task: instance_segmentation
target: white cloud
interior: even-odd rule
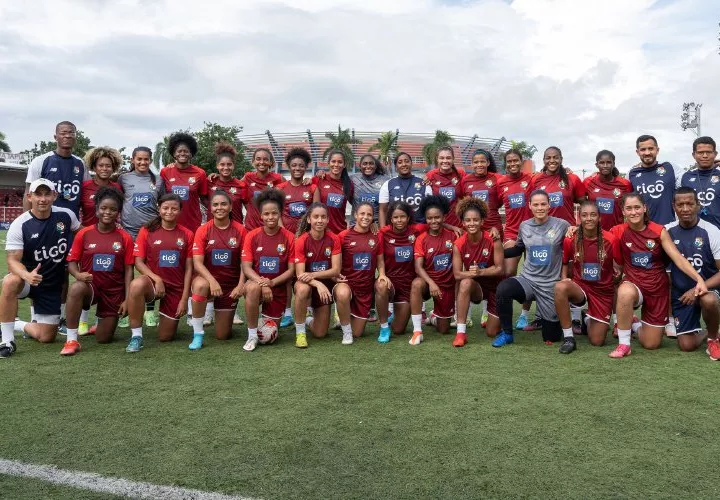
[[[592,0],[528,0],[475,2],[307,0],[280,2],[222,0],[200,3],[188,0],[84,1],[34,1],[32,10],[19,2],[2,2],[0,10],[4,30],[0,35],[0,128],[17,151],[51,135],[54,122],[71,118],[97,143],[123,145],[152,144],[172,129],[201,126],[203,120],[242,124],[247,132],[331,129],[339,123],[362,130],[431,131],[440,127],[455,133],[527,140],[541,148],[554,143],[562,147],[570,168],[592,168],[597,149],[614,149],[622,167],[635,162],[634,138],[642,132],[658,136],[663,158],[687,165],[692,134],[678,128],[682,101],[703,102],[704,133],[715,135],[720,121],[717,100],[720,58],[716,53],[716,21],[708,17],[713,1]]]

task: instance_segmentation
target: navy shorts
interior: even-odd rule
[[[32,299],[35,313],[41,315],[59,316],[61,312],[61,295],[62,285],[45,285],[41,284],[37,286],[31,286],[26,282],[25,287],[18,298],[28,298]]]
[[[672,288],[671,295],[671,304],[677,335],[695,333],[701,330],[701,307],[695,304],[687,305],[681,303],[679,299],[685,292]],[[717,289],[713,289],[708,291],[720,297],[720,293]]]

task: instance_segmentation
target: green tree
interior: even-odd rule
[[[27,154],[30,162],[35,157],[56,150],[57,148],[57,142],[53,141],[40,141],[40,143],[35,143],[32,149],[21,151],[21,154]],[[72,150],[72,154],[77,156],[83,158],[87,151],[93,148],[90,138],[85,135],[83,131],[77,129],[75,145]]]
[[[9,145],[6,141],[6,135],[2,132],[0,132],[0,152],[10,152],[11,150]]]
[[[528,145],[526,141],[519,141],[511,140],[511,149],[519,150],[522,154],[524,159],[531,159],[537,150],[535,146]]]
[[[453,145],[454,140],[450,134],[446,131],[438,129],[432,142],[424,145],[422,149],[422,154],[426,164],[428,166],[434,165],[438,150],[443,147]]]
[[[325,137],[330,140],[329,147],[324,150],[322,157],[325,161],[326,160],[331,150],[336,149],[341,150],[345,154],[346,162],[350,165],[354,164],[354,154],[352,146],[362,144],[362,141],[352,136],[350,129],[342,129],[339,124],[337,134],[333,132],[326,132]]]
[[[377,142],[371,145],[368,150],[369,152],[377,151],[381,162],[386,165],[389,165],[398,152],[398,137],[397,133],[390,131],[382,133],[380,137],[378,137]]]

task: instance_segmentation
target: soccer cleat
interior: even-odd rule
[[[79,342],[75,340],[65,342],[60,354],[63,356],[72,356],[81,351],[81,346]]]
[[[454,317],[451,320],[450,327],[453,328],[457,328],[457,320],[456,316],[452,316]],[[436,323],[435,321],[434,326]]]
[[[188,313],[186,316],[186,322],[187,326],[191,328],[193,327],[192,320],[193,319],[192,315]]]
[[[468,317],[467,320],[466,326],[467,328],[471,328],[473,326],[473,322],[472,318]]]
[[[337,330],[341,329],[339,317],[336,308],[333,313],[333,324],[332,328],[333,330]]]
[[[514,338],[512,334],[507,333],[502,330],[495,338],[493,342],[492,341],[492,346],[497,348],[502,347],[506,345],[514,343]]]
[[[569,354],[575,350],[576,350],[576,340],[572,337],[565,337],[563,340],[559,349],[559,353],[564,354]]]
[[[288,327],[294,325],[294,320],[292,316],[290,315],[284,315],[281,320],[280,325],[281,329],[282,328]]]
[[[623,344],[619,344],[610,354],[609,352],[609,357],[614,358],[620,358],[628,356],[631,354],[631,346]]]
[[[307,348],[308,346],[307,337],[306,333],[297,333],[296,335],[295,346],[299,348]]]
[[[373,309],[371,309],[367,320],[369,322],[377,322],[378,320],[378,316],[376,311],[373,307]]]
[[[95,335],[97,328],[97,324],[92,325],[88,331],[88,335]]]
[[[250,337],[246,342],[243,347],[243,350],[247,352],[251,352],[255,350],[259,341],[257,337]]]
[[[665,335],[669,337],[677,337],[677,333],[676,328],[674,323],[673,323],[668,322],[665,326]]]
[[[390,340],[391,335],[390,328],[388,327],[381,327],[380,330],[379,334],[378,339],[377,339],[379,343],[388,343]]]
[[[89,333],[89,326],[88,322],[79,321],[78,331],[78,335],[83,336],[88,335]]]
[[[130,353],[134,353],[138,352],[142,349],[143,345],[143,338],[138,336],[132,336],[126,348],[126,352]]]
[[[214,322],[214,314],[210,313],[206,313],[203,320],[203,326],[209,326],[213,324]]]
[[[427,324],[427,315],[425,311],[422,311],[422,324]]]
[[[236,325],[241,325],[245,322],[243,320],[237,312],[234,315],[233,320],[233,324]]]
[[[720,360],[720,341],[717,339],[707,339],[707,345],[706,352],[709,356],[711,360],[716,361]]]
[[[199,334],[195,333],[193,336],[192,342],[188,346],[190,350],[198,350],[202,348],[204,339],[204,334]]]
[[[344,345],[351,345],[354,341],[354,339],[351,331],[347,333],[343,333],[342,342],[340,342]]]
[[[421,331],[414,331],[412,336],[408,343],[411,345],[419,345],[423,340],[423,335]]]
[[[572,329],[573,335],[582,335],[582,324],[580,320],[573,320],[572,323]]]
[[[125,317],[121,317],[118,322],[118,328],[129,328],[129,316],[123,316]]]
[[[151,327],[156,327],[158,323],[158,317],[156,311],[152,310],[153,311],[146,311],[144,314],[144,322],[146,326]]]
[[[10,341],[8,342],[0,343],[0,359],[8,358],[15,353],[17,349],[15,341]]]
[[[536,318],[523,329],[525,331],[537,331],[542,329],[542,324],[540,319]]]
[[[518,319],[515,326],[515,329],[520,330],[524,330],[528,325],[528,321],[526,316],[521,315]]]
[[[452,344],[455,347],[463,347],[467,342],[467,334],[465,333],[457,333]]]
[[[387,322],[390,324],[393,322],[394,318],[394,311],[393,313],[389,315]]]
[[[486,328],[489,317],[489,313],[486,311],[482,313],[481,320],[481,326],[482,328]]]
[[[434,312],[435,311],[430,311],[430,313],[426,315],[424,313],[423,320],[423,324],[427,326],[432,324],[433,318],[435,317]]]
[[[552,346],[553,344],[553,342],[549,340],[545,340],[544,343],[547,346]]]
[[[57,330],[59,335],[64,336],[68,335],[67,334],[67,328],[65,319],[63,317],[58,325],[58,329]]]

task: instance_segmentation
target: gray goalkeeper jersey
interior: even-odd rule
[[[158,215],[158,208],[157,201],[162,193],[160,192],[162,183],[156,189],[156,184],[152,181],[152,177],[148,174],[141,174],[133,170],[123,174],[119,177],[118,181],[123,190],[124,196],[124,202],[121,217],[121,223],[123,227],[132,237],[135,240],[140,229],[143,225],[153,218]]]
[[[517,245],[525,248],[525,259],[520,276],[531,282],[532,286],[545,290],[552,290],[555,284],[561,278],[563,250],[563,240],[570,225],[567,221],[551,216],[544,224],[539,224],[533,219],[523,221],[520,225]]]

